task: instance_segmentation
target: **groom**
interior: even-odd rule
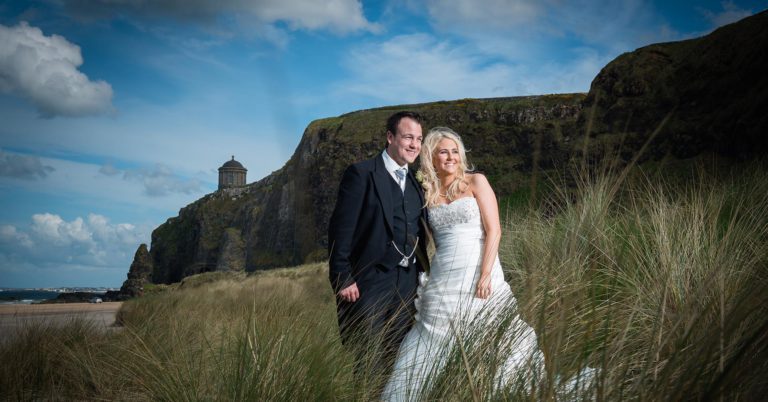
[[[336,295],[338,319],[342,341],[346,346],[354,342],[358,347],[358,372],[367,363],[380,372],[388,367],[406,333],[413,323],[414,302],[419,272],[427,268],[426,247],[426,212],[422,190],[408,166],[415,161],[421,148],[422,137],[421,116],[414,112],[403,111],[393,114],[387,121],[387,148],[374,158],[351,165],[345,170],[339,189],[338,197],[329,225],[330,281]],[[361,361],[370,352],[381,353],[365,363]]]

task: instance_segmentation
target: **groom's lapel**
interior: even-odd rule
[[[381,203],[386,223],[390,233],[393,233],[392,224],[392,196],[391,192],[392,186],[390,182],[393,180],[385,168],[382,157],[380,155],[375,158],[375,168],[372,173],[375,190]]]
[[[415,174],[412,173],[412,169],[408,169],[408,175],[409,179],[416,189],[420,200],[420,204],[422,208],[422,213],[421,211],[422,216],[425,220],[428,219],[428,209],[424,207],[425,204],[423,188],[420,182],[416,179]]]

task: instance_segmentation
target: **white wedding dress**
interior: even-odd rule
[[[459,198],[452,203],[429,208],[430,221],[436,245],[436,252],[432,260],[429,278],[423,273],[417,291],[415,323],[401,344],[391,377],[385,387],[381,398],[386,401],[409,401],[423,399],[444,366],[452,347],[488,333],[499,332],[499,323],[503,321],[503,336],[491,343],[482,343],[482,347],[490,349],[490,355],[497,359],[495,382],[499,388],[507,383],[543,373],[543,356],[538,348],[535,332],[517,314],[515,297],[505,279],[497,256],[492,269],[491,281],[492,295],[486,300],[475,297],[485,239],[479,208],[474,197]]]

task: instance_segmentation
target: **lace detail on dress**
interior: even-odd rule
[[[468,223],[475,219],[479,219],[480,215],[479,207],[474,197],[462,197],[448,204],[438,205],[429,209],[429,221],[434,230],[444,227],[457,224]]]

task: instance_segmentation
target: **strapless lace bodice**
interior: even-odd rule
[[[443,229],[459,224],[468,224],[481,223],[479,207],[474,197],[462,197],[448,204],[434,206],[429,209],[429,220],[433,230],[437,232]]]

